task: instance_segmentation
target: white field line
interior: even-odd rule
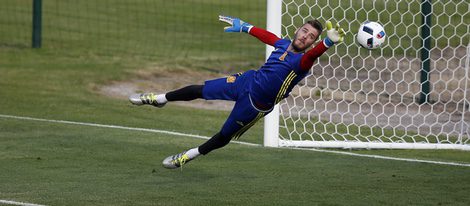
[[[148,132],[172,135],[177,136],[198,138],[201,139],[209,139],[210,137],[198,135],[169,131],[164,130],[141,128],[112,125],[101,124],[80,122],[60,120],[55,120],[38,118],[18,116],[0,114],[0,118],[18,119],[23,120],[36,121],[54,123],[87,126],[127,130],[136,131]],[[470,164],[466,163],[448,162],[427,160],[413,159],[392,157],[377,155],[358,154],[358,153],[329,150],[306,148],[285,148],[287,149],[304,150],[345,155],[361,157],[390,160],[401,161],[414,162],[444,165],[459,166],[470,167]],[[259,147],[263,145],[257,144],[238,141],[233,141],[231,142],[244,145]]]
[[[79,122],[60,120],[43,119],[39,118],[27,117],[20,116],[6,115],[0,114],[0,118],[5,118],[25,120],[45,122],[54,123],[66,124],[86,126],[105,128],[120,129],[125,130],[138,131],[156,133],[172,135],[177,136],[190,137],[202,139],[209,139],[210,137],[198,135],[190,134],[183,133],[170,131],[154,129],[142,128],[131,127],[112,125],[101,124],[91,123]],[[231,141],[238,144],[240,144],[254,146],[262,146],[258,144],[257,144],[238,141]]]
[[[0,200],[0,203],[3,204],[12,205],[27,206],[45,206],[43,205],[42,205],[30,203],[19,202],[6,200]]]
[[[446,165],[457,166],[470,167],[470,164],[463,163],[449,162],[438,161],[426,160],[415,159],[403,158],[393,157],[378,155],[358,154],[358,153],[339,151],[332,150],[328,150],[309,148],[292,148],[290,149],[303,150],[315,151],[319,152],[330,153],[346,155],[354,156],[371,158],[380,159],[390,160],[401,161],[411,162],[426,163],[433,164]]]

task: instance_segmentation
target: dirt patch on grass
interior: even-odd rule
[[[224,77],[224,74],[206,71],[186,69],[182,68],[170,69],[154,66],[153,68],[137,71],[136,77],[125,81],[114,81],[97,89],[99,93],[113,98],[123,99],[127,99],[129,95],[136,93],[149,92],[153,92],[159,94],[168,92],[188,85],[197,84],[203,84],[205,80],[213,79],[217,78]],[[218,101],[195,100],[188,102],[177,102],[171,103],[176,105],[199,108],[215,110],[230,111],[233,107],[234,103],[229,101]]]

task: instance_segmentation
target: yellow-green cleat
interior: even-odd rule
[[[157,95],[156,95],[153,93],[143,93],[141,94],[133,94],[129,96],[129,100],[132,104],[137,105],[142,105],[146,104],[151,105],[158,107],[162,107],[167,103],[158,103],[156,99]]]
[[[173,155],[168,157],[164,159],[162,163],[164,168],[171,169],[173,169],[181,167],[188,162],[192,160],[189,157],[186,153],[186,151],[183,152],[175,155]]]

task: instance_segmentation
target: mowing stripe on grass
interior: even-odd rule
[[[0,114],[0,118],[4,118],[25,120],[45,122],[65,124],[77,125],[97,127],[138,131],[157,133],[164,134],[173,135],[177,136],[190,137],[202,139],[209,139],[210,137],[198,135],[175,132],[163,130],[142,128],[131,127],[112,125],[101,124],[80,122],[69,121],[63,120],[57,120],[45,119],[29,117],[6,115]],[[470,167],[470,164],[464,163],[449,162],[437,161],[414,159],[402,158],[391,157],[378,155],[356,154],[358,153],[328,150],[309,148],[285,148],[288,149],[305,150],[312,151],[330,153],[362,157],[381,159],[389,160],[402,161],[424,163],[443,165],[459,166]],[[238,141],[233,141],[231,142],[244,145],[259,147],[263,145],[251,143]]]
[[[28,206],[45,206],[43,205],[42,205],[30,203],[19,202],[6,200],[0,200],[1,205],[2,204],[13,205]]]

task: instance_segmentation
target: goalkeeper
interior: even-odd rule
[[[276,104],[288,96],[294,86],[300,82],[308,73],[315,61],[319,57],[329,48],[343,40],[345,31],[337,23],[334,29],[331,22],[326,22],[327,32],[327,37],[310,49],[321,35],[323,28],[322,24],[317,20],[309,21],[296,30],[293,40],[282,39],[265,30],[251,25],[236,18],[225,16],[219,16],[219,20],[231,24],[223,30],[229,32],[242,32],[247,33],[257,38],[264,43],[276,47],[265,64],[257,70],[251,70],[226,77],[207,81],[202,85],[192,85],[164,94],[157,95],[152,93],[135,94],[128,97],[132,104],[139,105],[147,104],[162,108],[167,102],[176,101],[188,101],[200,98],[207,100],[228,100],[236,102],[229,116],[219,132],[207,141],[198,147],[170,156],[163,160],[163,166],[170,169],[177,168],[201,155],[205,155],[214,150],[225,146],[233,139],[237,139],[260,119],[270,112]]]

